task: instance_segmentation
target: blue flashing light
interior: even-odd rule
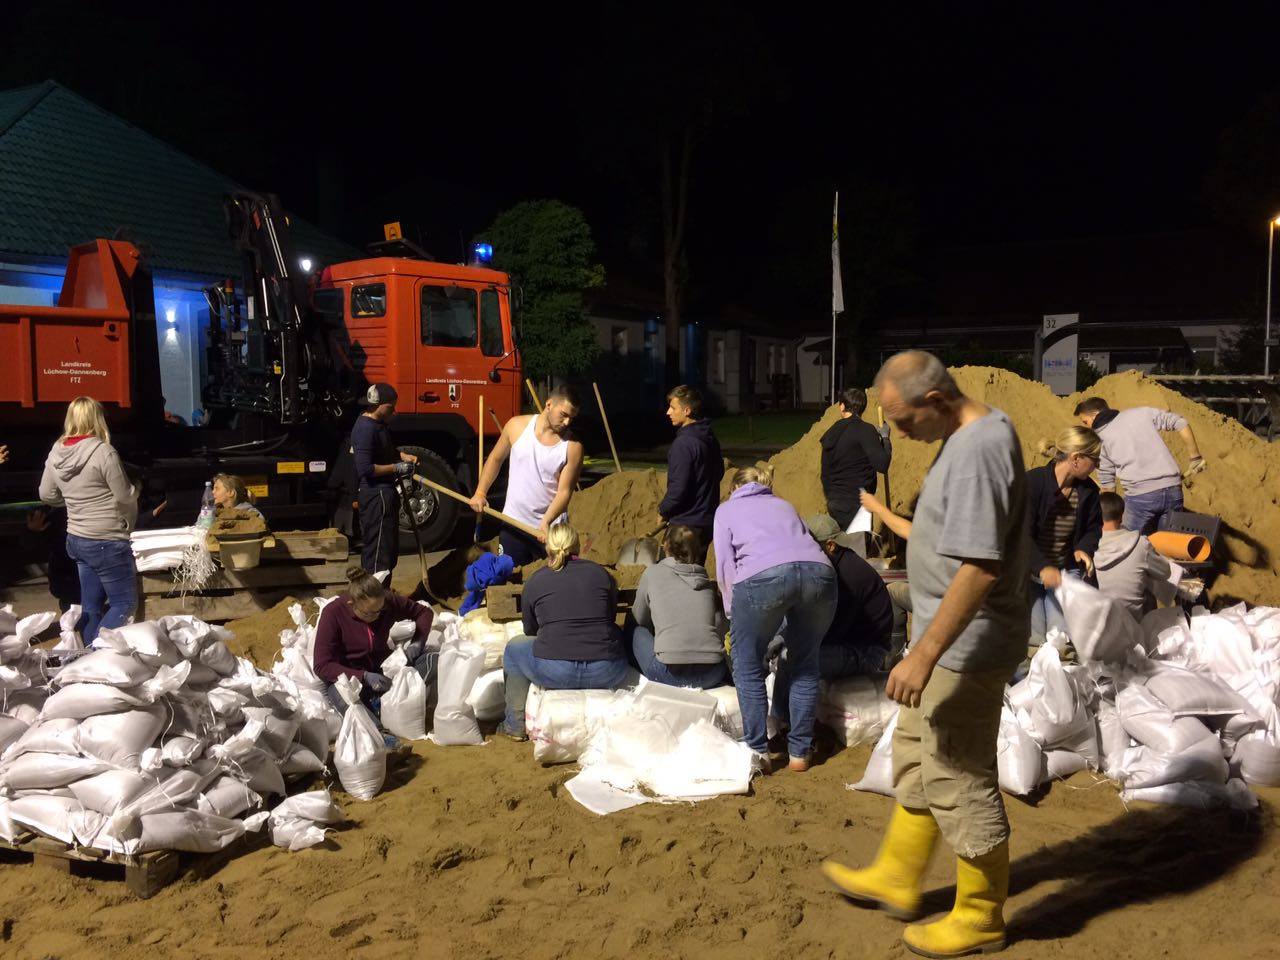
[[[473,246],[473,259],[474,263],[487,265],[492,263],[493,253],[493,248],[491,244],[487,243],[475,243]]]

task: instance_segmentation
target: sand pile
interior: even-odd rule
[[[593,561],[609,564],[616,562],[619,549],[626,540],[649,535],[662,522],[656,510],[665,493],[666,481],[665,472],[648,469],[611,474],[572,498],[569,510],[570,521],[583,536],[584,555]]]
[[[280,650],[280,634],[282,630],[293,629],[295,625],[288,608],[294,603],[303,602],[289,595],[269,609],[253,615],[226,623],[225,627],[235,635],[226,643],[233,653],[249,660],[261,669],[269,671]],[[309,604],[303,607],[310,616],[314,611],[314,607]]]
[[[829,855],[857,864],[870,862],[893,804],[888,798],[845,790],[866,765],[867,747],[841,752],[804,775],[781,774],[758,782],[752,796],[718,798],[692,806],[643,805],[602,819],[584,811],[563,790],[575,767],[542,768],[531,760],[529,745],[496,740],[483,748],[441,748],[417,742],[407,764],[389,771],[386,791],[366,804],[335,794],[350,820],[326,845],[294,853],[270,846],[231,856],[183,857],[186,876],[146,902],[127,896],[120,880],[72,877],[26,863],[0,865],[4,957],[112,960],[135,957],[340,958],[599,958],[733,960],[747,956],[827,957],[865,956],[903,956],[900,921],[853,906],[828,889],[817,867]],[[1251,822],[1224,812],[1138,805],[1126,813],[1112,786],[1082,773],[1055,787],[1035,807],[1010,799],[1012,868],[1009,960],[1059,956],[1116,960],[1218,960],[1273,957],[1280,928],[1273,869],[1280,849],[1274,811],[1280,790],[1261,790],[1262,814]],[[927,909],[936,916],[950,907],[955,861],[940,850],[926,873]]]

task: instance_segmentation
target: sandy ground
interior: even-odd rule
[[[845,790],[866,764],[867,747],[841,752],[805,775],[781,773],[758,783],[752,796],[720,798],[693,806],[645,806],[600,819],[580,808],[562,787],[576,767],[543,768],[532,761],[529,746],[504,741],[473,748],[442,748],[420,742],[381,795],[366,804],[338,795],[352,822],[324,846],[297,853],[264,846],[229,858],[192,858],[185,876],[149,902],[132,899],[118,880],[70,877],[24,863],[0,866],[0,955],[21,960],[153,956],[265,958],[389,957],[670,958],[905,956],[898,921],[847,903],[825,887],[817,866],[828,855],[859,863],[872,857],[892,803],[886,798]],[[1263,791],[1263,811],[1256,817],[1145,806],[1125,812],[1111,784],[1082,773],[1052,789],[1036,808],[1010,799],[1013,840],[1010,958],[1274,958],[1280,927],[1275,810],[1280,790]],[[931,908],[948,909],[954,872],[951,859],[938,855],[928,874]]]

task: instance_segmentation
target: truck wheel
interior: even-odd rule
[[[410,512],[415,516],[424,549],[429,551],[443,545],[454,531],[461,512],[464,508],[462,504],[411,478],[405,482],[409,495],[407,499],[402,498],[400,520],[401,542],[416,552],[416,546]],[[457,476],[445,460],[434,452],[422,447],[408,445],[399,447],[399,451],[418,456],[418,471],[424,476],[441,485],[461,492]]]

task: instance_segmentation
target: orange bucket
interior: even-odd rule
[[[1170,531],[1159,531],[1149,535],[1149,540],[1157,552],[1169,559],[1177,561],[1204,562],[1210,558],[1211,549],[1208,541],[1204,536]]]

